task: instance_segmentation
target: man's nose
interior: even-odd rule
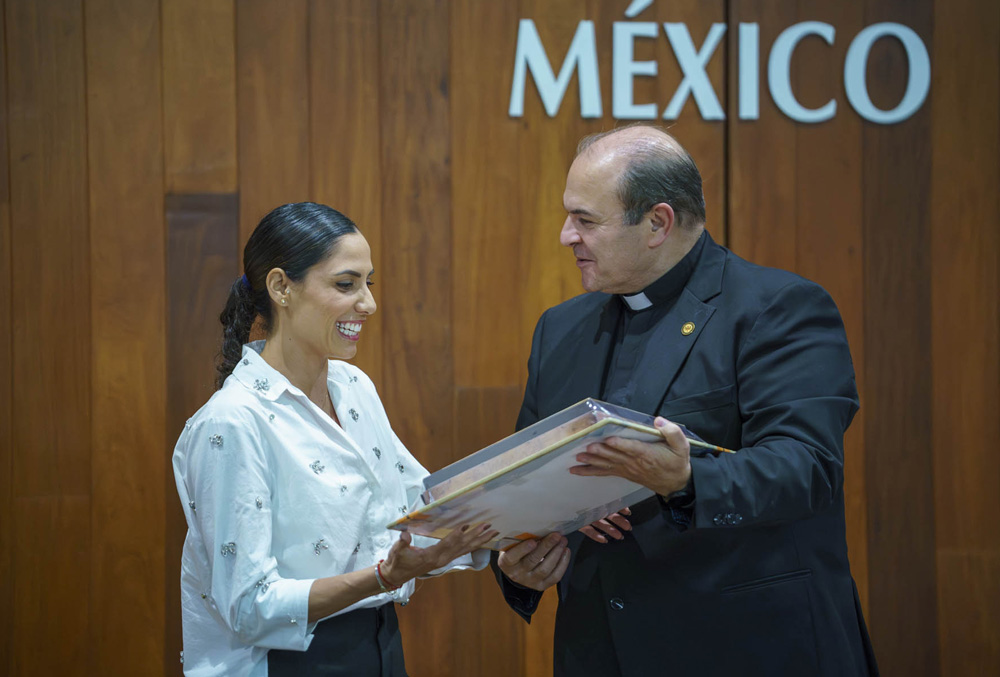
[[[564,246],[572,246],[579,243],[581,241],[577,229],[573,223],[572,218],[568,216],[563,225],[560,235],[560,243]]]

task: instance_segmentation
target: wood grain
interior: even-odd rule
[[[91,626],[89,582],[91,504],[87,496],[44,497],[16,497],[13,502],[13,579],[16,583],[13,595],[10,676],[57,675],[71,677],[86,677],[93,674],[88,665],[90,657],[89,630]]]
[[[376,312],[367,323],[354,361],[380,388],[383,381],[384,303],[382,240],[382,196],[380,150],[379,65],[379,4],[352,0],[314,1],[310,3],[309,42],[311,181],[311,197],[342,212],[356,223],[371,247],[375,271],[373,293],[382,312]]]
[[[798,20],[823,21],[836,27],[837,39],[832,47],[820,39],[804,40],[796,50],[792,70],[795,93],[804,107],[818,108],[832,98],[837,102],[838,114],[830,121],[817,125],[797,125],[795,133],[795,163],[797,179],[802,187],[795,200],[796,245],[794,271],[822,285],[836,301],[845,325],[855,366],[864,363],[864,235],[863,128],[859,116],[852,114],[843,92],[843,65],[850,40],[863,26],[863,8],[853,3],[833,3],[811,0],[799,4]],[[867,603],[868,577],[868,553],[864,432],[865,428],[865,371],[856,368],[856,379],[863,406],[846,434],[844,477],[845,511],[850,564],[864,607]],[[766,190],[767,177],[761,177],[760,190]]]
[[[939,549],[936,562],[939,576],[938,581],[939,618],[948,620],[939,624],[941,660],[938,674],[947,677],[991,677],[1000,665],[1000,636],[997,632],[999,617],[996,600],[1000,599],[1000,551],[995,548]]]
[[[678,118],[672,121],[663,119],[663,115],[683,77],[672,48],[663,28],[665,22],[686,24],[694,44],[700,49],[714,23],[727,23],[725,0],[684,0],[683,2],[655,3],[635,19],[659,23],[659,34],[655,40],[646,39],[641,42],[652,42],[642,54],[637,40],[636,59],[657,61],[659,75],[655,78],[635,78],[636,103],[656,101],[659,118],[656,123],[666,126],[692,156],[702,176],[708,229],[719,244],[726,244],[727,220],[725,197],[727,174],[726,147],[727,121],[705,121],[693,97],[689,97]],[[706,71],[722,107],[728,109],[729,92],[726,87],[730,44],[724,37],[713,54]],[[640,87],[652,90],[650,96],[642,96]],[[614,20],[625,21],[624,15],[617,15]]]
[[[611,128],[609,100],[603,100],[605,119],[587,120],[580,118],[579,86],[575,75],[567,88],[558,117],[548,118],[531,78],[526,85],[524,112],[519,137],[520,168],[517,197],[521,217],[519,275],[526,291],[522,294],[520,320],[522,338],[519,344],[518,364],[522,365],[521,386],[527,381],[526,365],[530,349],[530,338],[538,319],[546,309],[583,292],[579,270],[574,266],[572,253],[559,243],[559,233],[566,216],[562,201],[566,176],[582,136]],[[597,2],[580,3],[569,0],[520,0],[520,17],[532,17],[554,68],[559,68],[581,20],[592,18],[601,7]],[[608,53],[611,37],[602,35],[598,38]],[[606,79],[606,66],[601,75]]]
[[[453,188],[451,242],[452,251],[453,355],[456,386],[500,387],[519,384],[523,367],[518,348],[531,338],[522,332],[519,320],[522,294],[531,292],[518,275],[520,234],[525,225],[516,199],[520,157],[518,150],[519,121],[507,115],[512,76],[511,58],[515,50],[518,16],[516,3],[487,3],[465,0],[451,3],[451,64],[450,81],[452,126],[451,131]]]
[[[285,2],[266,0],[242,0],[236,4],[238,155],[241,248],[262,217],[277,206],[309,199],[309,174],[310,170],[308,0],[289,0]]]
[[[13,542],[12,484],[13,462],[12,409],[13,396],[11,331],[0,331],[0,609],[13,609],[12,546]],[[11,270],[12,262],[9,183],[9,162],[7,132],[8,111],[5,104],[0,104],[0,323],[7,327],[12,326],[11,299]],[[12,624],[11,613],[0,614],[0,671],[10,672],[12,652],[11,640]],[[0,44],[0,102],[7,102],[7,72],[6,41]],[[5,33],[6,16],[4,0],[0,0],[0,37]]]
[[[83,17],[77,2],[34,3],[10,0],[5,5],[7,139],[9,167],[9,315],[12,334],[9,340],[11,407],[10,447],[13,458],[10,468],[10,582],[13,590],[7,643],[12,652],[2,662],[11,674],[87,674],[90,537],[90,349],[89,274]],[[52,650],[51,637],[64,638],[56,652]]]
[[[909,119],[894,126],[864,125],[864,232],[866,420],[864,447],[878,452],[865,454],[869,525],[869,627],[881,670],[886,674],[921,674],[939,661],[935,555],[932,431],[931,333],[931,250],[930,193],[931,183],[930,110],[926,106]],[[915,29],[930,46],[931,2],[871,1],[865,9],[865,25],[881,21],[900,21]],[[871,50],[867,80],[871,89],[883,89],[905,78],[907,65],[902,47],[897,41],[880,41],[880,48]]]
[[[443,0],[389,0],[379,5],[381,144],[383,237],[383,261],[384,394],[386,408],[398,436],[427,468],[440,468],[451,455],[453,390],[450,217],[450,109],[449,96],[448,3]],[[400,615],[409,671],[416,675],[435,675],[439,666],[453,663],[460,602],[452,597],[425,599],[423,604],[410,605]]]
[[[997,189],[1000,183],[1000,87],[983,84],[1000,84],[1000,6],[966,1],[935,4],[932,64],[951,64],[951,68],[932,70],[932,116],[931,271],[931,356],[934,405],[932,415],[938,618],[941,675],[989,675],[1000,667],[1000,534],[994,522],[1000,508],[1000,461],[992,451],[1000,447],[1000,313],[997,302],[1000,285],[1000,200]]]
[[[165,638],[163,654],[164,675],[180,674],[178,657],[182,648],[180,606],[180,559],[186,531],[185,519],[177,496],[171,461],[171,452],[185,421],[213,395],[216,374],[215,359],[220,349],[222,332],[218,318],[233,282],[241,270],[237,247],[239,236],[238,195],[167,195],[165,203],[167,231],[166,269],[167,291],[166,332],[167,399],[164,445],[167,451],[162,460],[166,505],[164,510],[165,548]]]
[[[804,188],[800,188],[796,167],[796,123],[782,113],[771,99],[766,78],[769,48],[782,30],[798,21],[798,0],[741,0],[730,5],[728,36],[728,88],[731,104],[727,110],[728,128],[729,194],[728,245],[735,253],[757,264],[788,269],[795,267],[797,243],[796,211],[797,197]],[[741,22],[758,23],[760,49],[759,120],[738,120],[738,26]]]
[[[235,5],[233,0],[162,0],[163,124],[165,162],[165,189],[167,193],[233,192],[237,186]]]
[[[163,146],[160,126],[147,124],[161,113],[160,10],[159,0],[91,0],[85,7],[87,79],[89,175],[101,179],[90,182],[90,222],[92,349],[92,489],[90,613],[101,622],[89,625],[90,673],[148,674],[160,669],[164,631],[163,466],[160,455],[149,451],[162,449],[166,384],[163,193]],[[119,637],[128,634],[129,642],[123,644]]]
[[[10,166],[12,342],[13,362],[13,448],[18,450],[13,462],[13,496],[89,496],[91,487],[90,439],[91,393],[90,263],[87,206],[86,127],[83,20],[79,3],[67,0],[40,4],[23,0],[7,0],[8,130]]]

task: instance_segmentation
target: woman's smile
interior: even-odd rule
[[[336,321],[336,327],[339,335],[348,340],[353,341],[359,340],[362,326],[364,321],[362,320],[358,320],[354,321]]]

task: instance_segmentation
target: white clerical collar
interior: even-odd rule
[[[643,292],[631,295],[621,295],[622,300],[634,311],[639,311],[644,310],[652,306],[653,304]]]

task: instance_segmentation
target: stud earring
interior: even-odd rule
[[[287,303],[287,299],[282,297],[281,302],[282,305],[286,305]]]

